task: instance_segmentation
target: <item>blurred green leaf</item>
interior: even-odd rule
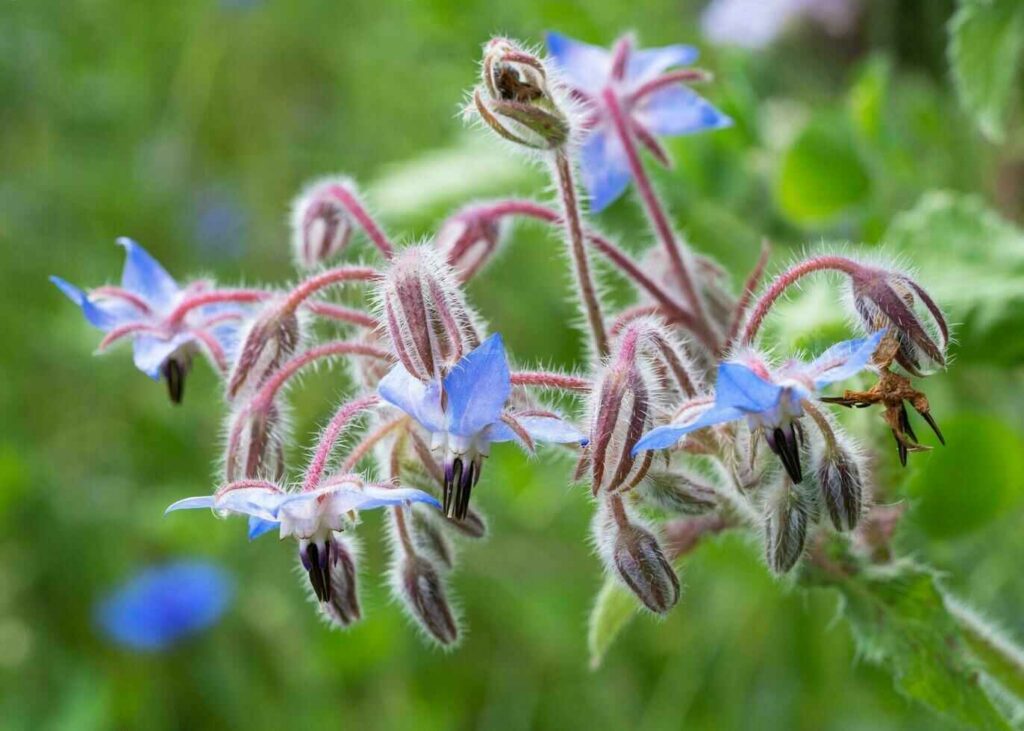
[[[597,596],[589,618],[588,643],[591,669],[599,668],[606,653],[620,632],[639,610],[640,606],[635,597],[624,588],[612,577],[607,577]]]
[[[1014,361],[1024,352],[1024,340],[1006,336],[1024,324],[1024,232],[989,209],[979,198],[948,192],[932,192],[925,195],[913,209],[894,218],[884,240],[898,252],[919,265],[921,282],[952,315],[954,320],[960,322],[961,358],[991,361]]]
[[[852,207],[865,201],[871,189],[871,183],[867,170],[844,127],[833,115],[822,115],[807,126],[784,154],[776,187],[776,196],[782,212],[793,221],[803,225],[821,223],[835,218]]]
[[[851,87],[847,99],[849,113],[855,129],[866,140],[877,143],[881,137],[884,129],[884,117],[886,97],[891,75],[891,66],[884,57],[877,57],[872,59],[865,65],[860,74]]]
[[[961,0],[959,8],[949,24],[949,42],[948,53],[956,88],[962,105],[971,115],[982,132],[992,141],[1001,142],[1005,133],[1005,118],[1024,47],[1024,4],[1017,0]]]
[[[906,560],[882,566],[868,566],[854,574],[832,573],[822,582],[838,587],[843,599],[843,613],[850,623],[860,653],[869,661],[887,667],[893,675],[897,690],[936,712],[967,727],[978,729],[1010,729],[977,680],[977,671],[955,620],[946,607],[932,571]]]
[[[1024,649],[999,627],[959,600],[947,594],[944,599],[947,608],[956,620],[970,649],[983,665],[987,674],[1009,692],[1016,695],[1018,705],[1024,697]]]
[[[912,514],[914,519],[931,537],[947,539],[967,534],[984,526],[1004,512],[1007,507],[1024,492],[1024,444],[1016,433],[1003,421],[990,417],[963,414],[942,422],[942,428],[947,441],[947,447],[937,447],[921,459],[907,486],[908,493],[918,501]]]

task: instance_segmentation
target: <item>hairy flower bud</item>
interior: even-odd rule
[[[407,612],[431,637],[443,646],[453,645],[458,639],[459,633],[455,615],[447,598],[444,583],[438,570],[426,557],[408,553],[397,562],[394,572],[394,579],[396,592]]]
[[[778,574],[786,573],[794,567],[802,555],[806,540],[808,528],[815,518],[816,508],[813,497],[801,487],[784,478],[782,484],[773,490],[766,503],[766,511],[764,527],[766,559],[771,569]]]
[[[313,269],[338,255],[349,243],[354,227],[350,216],[335,198],[327,193],[332,186],[352,187],[352,182],[344,178],[328,178],[314,183],[303,190],[293,203],[291,216],[292,244],[293,255],[297,266],[302,269]]]
[[[287,439],[287,421],[277,403],[271,403],[265,407],[252,409],[248,407],[237,409],[231,417],[225,463],[226,481],[231,482],[246,479],[265,479],[276,482],[281,479],[285,471],[284,446]]]
[[[816,470],[817,478],[821,489],[822,501],[836,530],[841,531],[853,530],[857,525],[864,510],[864,488],[856,454],[839,443],[825,447]]]
[[[434,245],[448,263],[456,272],[460,281],[465,282],[481,270],[494,255],[501,244],[507,227],[502,220],[488,214],[488,205],[470,205],[457,212],[442,223],[434,238]]]
[[[864,267],[851,276],[851,291],[854,308],[868,332],[888,327],[899,345],[894,359],[912,375],[920,376],[945,366],[949,334],[948,324],[941,310],[928,293],[912,279],[902,273],[870,267]]]
[[[288,358],[298,349],[302,336],[302,331],[298,317],[294,312],[284,311],[276,304],[271,304],[254,320],[242,342],[227,388],[228,400],[233,400],[242,392],[256,389]]]
[[[715,509],[719,503],[717,494],[713,488],[707,485],[699,478],[681,471],[651,470],[636,491],[647,505],[675,514],[698,515]]]
[[[493,38],[485,45],[482,66],[482,83],[473,91],[473,104],[484,123],[504,138],[529,148],[550,150],[560,148],[568,142],[571,128],[568,117],[564,111],[564,103],[556,100],[550,84],[548,72],[541,60],[506,38]]]
[[[453,272],[440,258],[439,253],[425,245],[407,249],[395,257],[380,286],[379,296],[384,312],[384,321],[398,358],[409,373],[425,382],[445,373],[460,358],[479,344],[470,311],[456,284]]]
[[[356,562],[358,554],[357,546],[354,541],[335,532],[332,537],[326,584],[329,588],[329,600],[319,604],[323,616],[333,625],[342,628],[347,627],[361,619],[361,609],[358,594]]]
[[[450,570],[454,565],[455,553],[450,541],[441,525],[430,517],[426,510],[413,508],[411,512],[412,519],[410,529],[412,542],[417,551],[433,560],[436,565],[443,570]]]

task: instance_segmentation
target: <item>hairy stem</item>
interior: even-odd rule
[[[362,227],[374,245],[389,259],[394,256],[394,247],[386,235],[351,189],[344,185],[332,184],[326,189],[326,193],[344,208],[347,213]]]
[[[308,467],[302,490],[307,491],[315,489],[319,484],[327,465],[330,454],[339,438],[344,430],[354,418],[364,411],[376,405],[380,401],[378,396],[371,394],[342,405],[336,412],[323,432],[313,457]]]
[[[559,390],[580,391],[589,391],[592,385],[588,379],[562,374],[538,371],[518,372],[511,374],[511,385],[526,386],[534,386]]]

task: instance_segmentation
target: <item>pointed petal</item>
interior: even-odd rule
[[[435,432],[444,431],[444,416],[441,409],[440,398],[440,390],[436,382],[425,384],[410,374],[401,364],[396,364],[378,385],[378,393],[384,400],[400,409],[413,418],[429,431]]]
[[[581,178],[588,195],[591,213],[599,213],[621,196],[628,186],[631,175],[625,152],[618,137],[603,127],[590,132],[582,145],[580,152],[580,170]]]
[[[550,56],[568,84],[582,91],[595,94],[605,85],[611,70],[611,54],[606,49],[580,42],[556,32],[548,32],[544,35]]]
[[[368,485],[358,489],[354,489],[340,497],[341,502],[351,506],[347,509],[366,510],[395,505],[418,502],[426,503],[440,509],[441,504],[435,497],[421,490],[412,488],[388,488]]]
[[[633,113],[635,119],[654,134],[661,135],[682,135],[732,126],[732,120],[692,90],[682,85],[675,85],[650,94]]]
[[[697,49],[687,45],[678,44],[663,47],[637,50],[632,52],[627,63],[626,78],[632,83],[642,83],[651,79],[671,67],[690,65],[697,60],[699,53]]]
[[[136,335],[133,340],[133,351],[134,363],[139,370],[155,380],[159,380],[162,373],[162,367],[166,360],[182,346],[191,341],[193,337],[188,333],[180,333],[170,339],[163,339],[147,334]]]
[[[214,510],[223,510],[234,513],[253,516],[262,520],[276,522],[282,507],[295,499],[298,495],[280,492],[264,488],[245,488],[233,490],[214,500],[213,506]]]
[[[676,444],[680,438],[687,434],[702,428],[742,418],[745,414],[744,410],[734,407],[722,406],[715,404],[692,422],[680,425],[673,424],[655,428],[642,437],[633,448],[632,455],[634,456],[643,451],[668,448]]]
[[[444,379],[444,388],[447,399],[447,431],[458,436],[471,437],[499,419],[511,390],[510,373],[501,335],[494,334],[461,359]]]
[[[248,539],[252,541],[267,533],[275,530],[280,527],[280,523],[276,521],[263,520],[255,516],[250,516],[248,524]]]
[[[715,406],[734,407],[746,412],[762,412],[774,409],[778,404],[783,388],[760,377],[750,369],[738,363],[727,362],[719,365],[716,386],[716,397]]]
[[[138,319],[136,310],[131,306],[121,302],[105,301],[92,302],[83,290],[59,277],[51,276],[50,281],[61,290],[64,295],[75,304],[80,307],[88,322],[102,331],[108,331],[119,325]]]
[[[214,505],[214,500],[213,496],[198,496],[187,498],[177,501],[171,505],[165,510],[165,514],[175,511],[189,509],[213,509]]]
[[[885,329],[874,332],[870,337],[845,341],[833,345],[811,362],[803,366],[799,370],[814,380],[815,388],[819,390],[829,384],[849,378],[867,367],[885,332]]]
[[[168,308],[181,290],[175,281],[157,261],[144,249],[131,239],[123,237],[116,242],[126,250],[126,258],[122,276],[122,288],[141,296],[152,303],[157,310]]]
[[[571,423],[559,417],[551,416],[523,416],[516,419],[536,442],[559,443],[577,443],[581,446],[585,446],[589,441],[586,435]],[[517,440],[515,433],[504,423],[499,421],[489,427],[487,436],[490,442],[504,442]]]

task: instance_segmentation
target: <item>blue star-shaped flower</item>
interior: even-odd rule
[[[244,306],[228,303],[214,303],[195,308],[181,318],[171,317],[175,309],[185,298],[198,293],[209,285],[201,282],[182,288],[148,252],[132,240],[123,237],[117,242],[126,249],[126,258],[120,287],[101,287],[87,293],[55,275],[49,279],[73,302],[81,308],[88,322],[107,334],[100,346],[101,350],[126,336],[132,339],[135,366],[155,381],[162,377],[167,379],[170,396],[174,402],[180,402],[183,393],[184,381],[193,355],[199,351],[207,353],[222,372],[226,369],[237,342],[238,322],[246,312]]]
[[[585,444],[588,440],[578,429],[555,414],[536,412],[513,413],[504,410],[512,388],[508,364],[501,336],[496,333],[459,360],[444,378],[423,382],[414,377],[399,363],[379,383],[378,392],[383,399],[408,414],[431,434],[431,449],[442,451],[444,456],[444,511],[450,517],[461,520],[467,513],[470,491],[479,478],[483,457],[488,456],[490,443],[516,440],[531,447],[534,441]]]
[[[801,482],[802,478],[797,437],[793,427],[794,420],[805,413],[801,402],[811,398],[827,385],[851,377],[867,366],[885,331],[880,330],[866,338],[844,341],[832,346],[808,364],[792,360],[774,374],[757,359],[746,364],[734,361],[719,364],[714,401],[695,419],[679,424],[671,424],[655,428],[641,438],[633,449],[634,455],[642,451],[672,447],[683,436],[698,429],[746,417],[751,430],[763,429],[770,447],[780,458],[794,482]]]
[[[599,212],[616,200],[626,189],[632,176],[625,149],[612,123],[604,93],[611,91],[631,127],[630,133],[664,163],[669,161],[655,140],[656,136],[675,136],[722,128],[732,125],[731,119],[666,72],[670,68],[692,64],[697,59],[697,50],[685,44],[633,51],[627,41],[616,48],[625,56],[617,58],[610,51],[574,40],[555,32],[547,32],[546,39],[549,52],[576,97],[585,103],[589,115],[587,132],[582,144],[580,159],[582,180],[590,198],[591,211]]]

